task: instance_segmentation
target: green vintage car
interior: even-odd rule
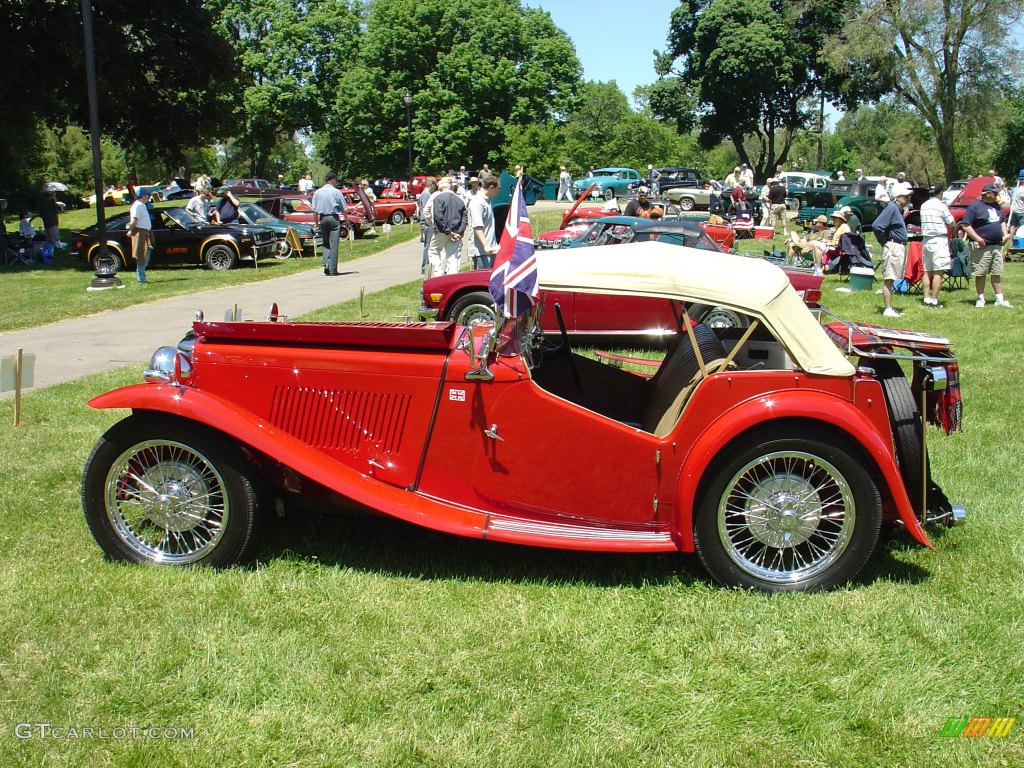
[[[295,230],[304,249],[308,247],[320,247],[322,243],[319,233],[311,224],[283,220],[274,216],[256,204],[249,202],[242,202],[239,209],[239,217],[240,221],[248,224],[266,227],[273,230],[278,235],[278,250],[276,256],[280,259],[286,259],[294,255],[299,255],[287,238],[287,230],[290,228]]]

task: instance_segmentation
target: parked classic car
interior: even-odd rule
[[[378,197],[372,204],[374,215],[374,221],[379,224],[388,223],[395,226],[401,225],[411,220],[417,208],[417,204],[415,200],[398,197]],[[353,187],[345,187],[340,190],[346,195],[353,211],[362,211],[365,206]]]
[[[280,219],[291,222],[298,222],[313,225],[314,219],[314,212],[310,204],[310,196],[294,194],[288,194],[277,197],[263,198],[255,203]],[[351,211],[346,215],[347,223],[340,235],[342,239],[348,239],[348,228],[354,229],[355,236],[359,237],[367,230],[373,228],[373,222],[366,219],[365,214],[361,211]]]
[[[700,170],[694,168],[672,167],[657,168],[661,175],[658,181],[659,189],[663,195],[670,190],[678,188],[703,189],[704,182]],[[647,184],[647,179],[631,183],[629,189],[635,191],[639,186]]]
[[[99,439],[83,469],[82,498],[86,522],[101,549],[113,560],[179,566],[233,564],[250,556],[259,531],[259,509],[300,509],[311,500],[388,515],[442,532],[491,541],[579,550],[630,552],[696,552],[714,579],[728,586],[773,591],[828,589],[853,580],[874,552],[883,522],[901,523],[918,543],[933,547],[920,519],[949,523],[965,516],[929,478],[917,394],[936,398],[957,362],[945,340],[836,322],[825,330],[799,299],[782,272],[766,262],[722,254],[720,259],[679,260],[678,247],[649,243],[538,254],[540,288],[586,297],[595,292],[695,303],[722,303],[751,318],[747,332],[692,324],[686,314],[658,372],[649,378],[575,354],[567,337],[553,350],[533,330],[535,310],[495,327],[489,323],[290,323],[273,315],[268,322],[196,322],[186,340],[156,351],[142,382],[91,399],[92,408],[133,410]],[[911,386],[893,355],[903,356],[916,367]],[[938,416],[959,414],[957,399],[947,396]]]
[[[279,219],[263,208],[251,202],[242,202],[239,208],[239,219],[246,224],[261,226],[272,229],[277,235],[278,243],[277,258],[286,259],[294,255],[302,255],[295,253],[293,244],[288,240],[287,231],[292,228],[296,233],[302,246],[315,247],[321,243],[318,232],[314,229],[313,225]]]
[[[574,182],[574,190],[578,194],[592,184],[596,185],[594,193],[609,199],[613,197],[624,195],[630,189],[630,184],[642,181],[644,177],[636,170],[628,168],[618,168],[612,167],[594,170],[594,176],[581,179]]]
[[[553,335],[560,333],[552,307],[559,302],[566,319],[565,325],[568,333],[583,336],[627,336],[646,341],[662,339],[677,328],[678,310],[666,300],[628,296],[570,295],[555,292],[544,294],[542,299],[548,310],[542,313],[540,320],[542,332]],[[558,243],[560,251],[583,247],[589,248],[637,242],[656,241],[680,246],[677,256],[684,261],[696,258],[717,258],[723,252],[699,224],[688,221],[664,221],[621,216],[606,216],[590,223],[589,229]],[[423,282],[420,319],[438,318],[468,325],[474,320],[495,320],[495,307],[488,290],[490,270],[482,269],[429,278]],[[787,275],[797,291],[808,292],[808,301],[817,302],[823,277],[813,275],[811,270],[786,266]],[[741,325],[744,318],[731,310],[715,305],[700,308],[695,317],[714,326]]]
[[[676,204],[684,211],[699,210],[709,210],[712,191],[710,188],[676,187],[662,191],[662,196]]]
[[[190,263],[203,264],[211,269],[220,270],[232,268],[240,262],[275,256],[277,252],[277,234],[267,227],[235,224],[223,225],[196,222],[181,207],[157,208],[150,206],[152,226],[152,249],[151,266],[166,263]],[[108,254],[114,257],[118,270],[134,264],[131,254],[130,238],[127,229],[129,214],[125,213],[106,220]],[[72,234],[72,253],[96,269],[97,265],[95,261],[99,254],[96,224]]]
[[[257,178],[244,178],[240,179],[230,179],[225,181],[223,185],[216,190],[218,194],[226,188],[236,195],[243,196],[254,196],[259,197],[272,196],[281,194],[283,190],[265,179]]]
[[[950,183],[942,194],[942,200],[948,205],[953,202],[967,185],[969,180],[967,179],[959,179]]]

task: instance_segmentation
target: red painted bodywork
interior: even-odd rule
[[[520,355],[491,359],[492,381],[471,381],[465,376],[475,365],[466,329],[447,323],[296,323],[196,323],[192,375],[183,385],[145,384],[118,389],[93,399],[90,406],[166,413],[211,427],[232,437],[254,453],[357,504],[430,528],[461,535],[515,543],[599,551],[693,551],[692,519],[701,481],[712,462],[755,429],[777,420],[821,424],[853,444],[881,479],[887,516],[900,518],[919,542],[931,546],[913,514],[897,468],[882,389],[871,376],[817,377],[790,371],[715,373],[699,384],[674,431],[662,438],[557,397],[536,384]]]
[[[996,181],[994,176],[981,176],[971,179],[957,197],[948,206],[956,224],[961,221],[969,204],[980,198],[982,189],[985,184]],[[1003,206],[1003,212],[1009,218],[1010,211],[1008,206]],[[952,228],[949,235],[953,235]]]
[[[416,201],[407,199],[380,196],[372,204],[375,223],[382,224],[388,221],[395,210],[400,210],[404,214],[405,220],[409,222],[417,207]],[[340,189],[348,199],[351,213],[363,213],[365,206],[353,188],[349,187]]]

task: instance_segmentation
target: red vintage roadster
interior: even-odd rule
[[[745,328],[715,329],[680,316],[678,335],[654,376],[644,377],[574,353],[567,335],[552,349],[536,331],[534,312],[500,323],[295,323],[273,316],[266,322],[197,322],[179,346],[158,349],[142,383],[99,395],[90,406],[133,410],[99,439],[87,462],[81,487],[86,520],[100,547],[111,559],[174,565],[235,563],[251,553],[259,522],[258,508],[314,497],[379,512],[443,532],[501,542],[570,549],[637,552],[696,551],[713,578],[726,585],[770,591],[825,589],[853,580],[873,553],[883,522],[901,523],[921,545],[932,546],[921,523],[958,521],[965,514],[931,481],[918,402],[927,403],[927,418],[953,428],[960,412],[954,388],[943,389],[957,371],[946,340],[833,321],[825,328],[801,301],[782,271],[767,262],[731,256],[682,264],[674,246],[649,242],[560,253],[556,260],[538,253],[540,284],[550,290],[628,294],[726,306],[751,318]],[[910,384],[899,363],[915,370]]]

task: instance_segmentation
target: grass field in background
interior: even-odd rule
[[[258,268],[244,261],[235,269],[220,271],[209,270],[200,265],[158,264],[147,270],[149,282],[140,286],[135,280],[134,270],[119,273],[125,288],[91,292],[86,290],[94,276],[89,266],[71,257],[68,250],[59,251],[51,264],[16,265],[0,269],[0,305],[6,309],[0,316],[0,332],[36,326],[55,321],[206,290],[270,279],[309,269],[321,269],[320,259],[308,247],[303,258],[293,257],[287,260],[261,259]],[[343,262],[371,254],[419,236],[418,224],[406,224],[392,229],[387,237],[378,226],[378,235],[356,239],[351,245],[342,242],[338,258]],[[70,244],[72,231],[95,223],[95,211],[91,208],[60,214],[61,240]],[[128,210],[123,206],[105,209],[109,217]],[[173,208],[174,202],[155,206]]]
[[[388,520],[328,518],[291,514],[266,521],[256,562],[245,568],[179,571],[104,562],[83,521],[78,495],[81,469],[94,440],[124,413],[92,411],[85,400],[114,386],[140,381],[143,365],[27,394],[22,429],[11,429],[12,402],[0,401],[0,510],[0,725],[0,766],[538,766],[758,766],[1018,766],[1024,764],[1024,721],[1004,739],[939,738],[948,717],[1024,715],[1024,663],[1021,658],[1024,518],[1021,513],[1022,355],[1017,341],[1023,309],[974,308],[971,290],[945,294],[946,310],[925,310],[917,297],[896,298],[907,314],[892,325],[949,335],[962,359],[965,430],[948,438],[930,428],[934,474],[952,500],[966,504],[971,516],[964,527],[933,532],[937,549],[928,552],[898,533],[885,540],[857,583],[834,593],[761,595],[713,587],[692,555],[608,555],[541,550],[456,538]],[[174,739],[18,739],[18,723],[49,723],[52,728],[171,728],[191,735]],[[823,302],[850,319],[880,322],[881,296],[837,293],[838,278],[828,277]],[[368,296],[363,316],[386,320],[416,310],[418,282]],[[538,429],[538,439],[564,440],[565,460],[538,473],[537,482],[559,472],[578,472],[571,436],[551,436]],[[1005,277],[1008,296],[1024,307],[1024,265],[1012,264]],[[360,319],[356,301],[315,312],[315,319]]]

